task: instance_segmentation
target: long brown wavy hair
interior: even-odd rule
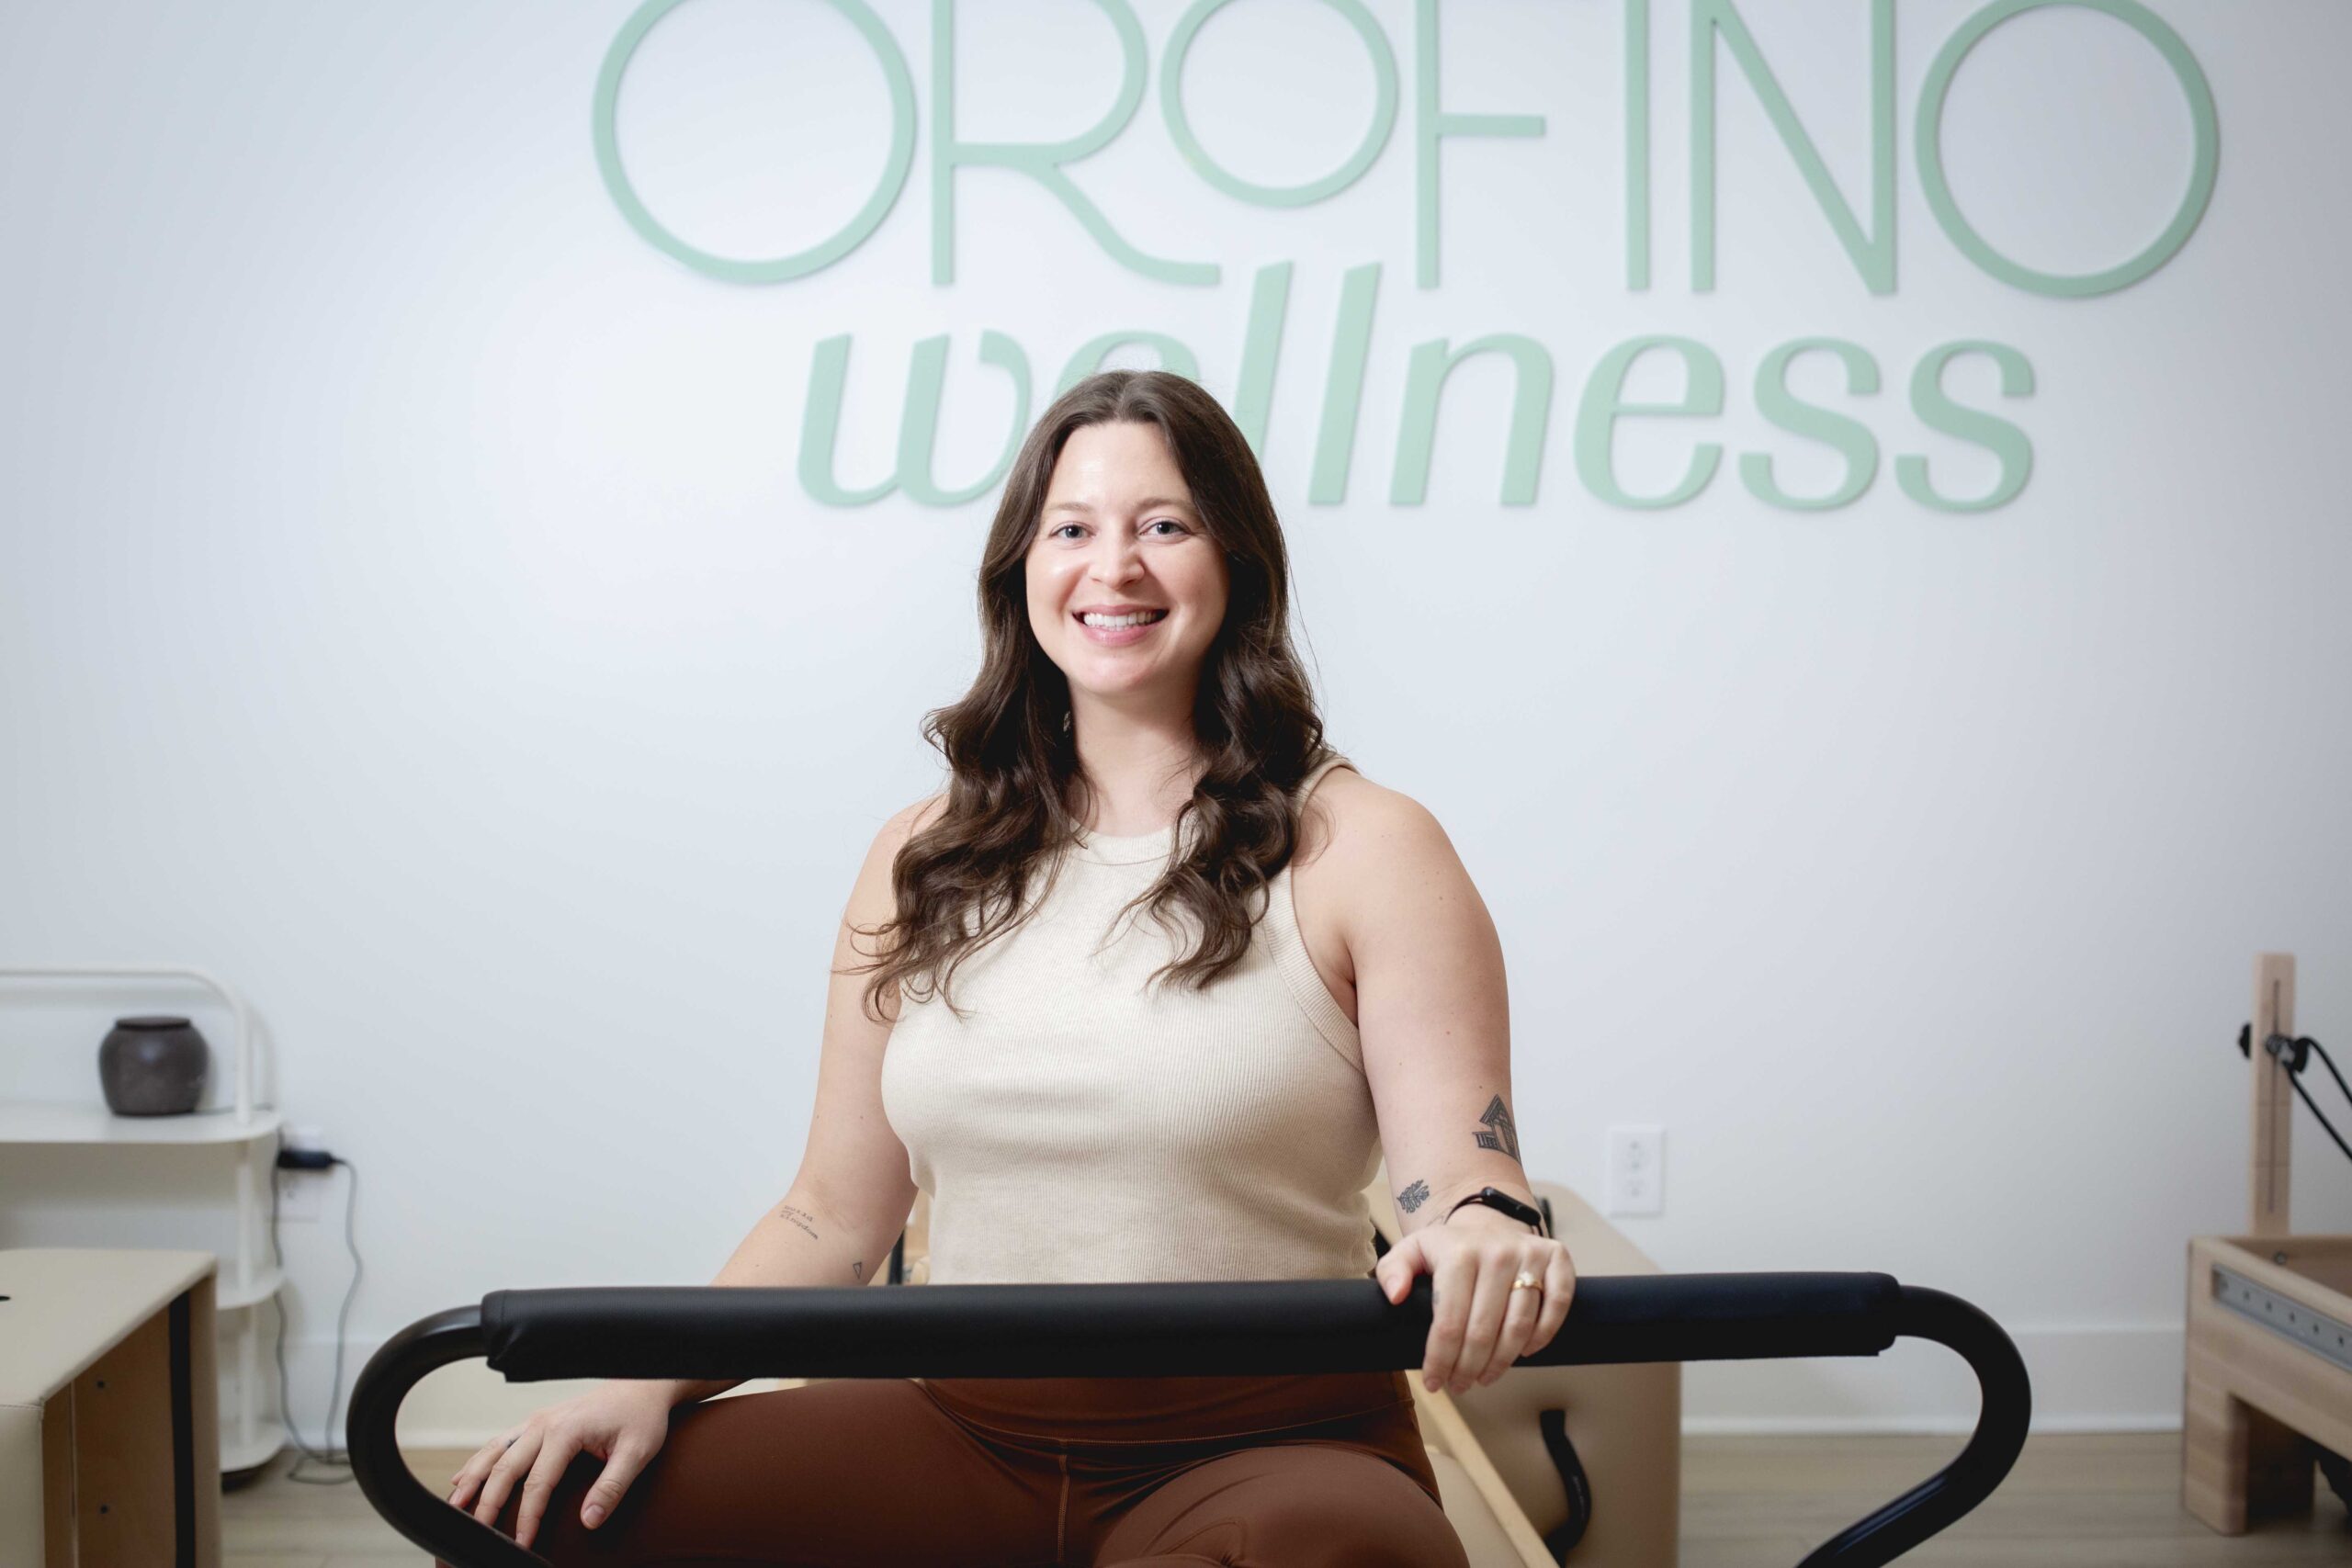
[[[1053,470],[1071,431],[1114,422],[1155,423],[1164,434],[1207,533],[1225,550],[1231,581],[1224,622],[1204,659],[1193,712],[1195,739],[1207,765],[1176,819],[1176,852],[1163,875],[1137,899],[1161,925],[1189,913],[1201,931],[1196,948],[1150,976],[1204,989],[1246,956],[1254,922],[1249,901],[1289,863],[1299,834],[1291,795],[1306,775],[1330,754],[1309,682],[1289,640],[1289,561],[1281,527],[1254,453],[1224,408],[1195,381],[1163,369],[1103,371],[1077,383],[1045,412],[1024,441],[1006,480],[978,574],[983,665],[963,699],[926,714],[921,729],[951,770],[945,809],[901,847],[893,861],[894,918],[852,932],[882,940],[865,993],[865,1010],[879,1022],[878,999],[903,980],[919,1001],[937,993],[958,1016],[947,983],[967,955],[1025,920],[1024,897],[1042,867],[1057,867],[1084,821],[1071,802],[1091,803],[1068,722],[1072,709],[1067,678],[1036,643],[1028,617],[1025,565]]]

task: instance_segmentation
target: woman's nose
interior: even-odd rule
[[[1107,582],[1125,581],[1134,575],[1139,560],[1139,547],[1134,540],[1106,536],[1106,542],[1098,548],[1094,564],[1095,576]]]

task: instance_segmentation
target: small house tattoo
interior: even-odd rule
[[[1399,1208],[1406,1213],[1413,1213],[1430,1196],[1430,1190],[1425,1180],[1417,1179],[1396,1195]]]
[[[1489,1130],[1476,1134],[1477,1145],[1482,1148],[1500,1150],[1515,1160],[1521,1156],[1512,1119],[1501,1097],[1498,1093],[1479,1119]]]

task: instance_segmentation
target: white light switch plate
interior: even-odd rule
[[[1663,1213],[1663,1162],[1664,1129],[1658,1124],[1612,1126],[1609,1131],[1609,1159],[1605,1213],[1613,1216],[1652,1216]]]

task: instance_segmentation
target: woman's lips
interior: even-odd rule
[[[1140,625],[1111,627],[1100,627],[1088,624],[1080,617],[1073,616],[1084,637],[1098,646],[1121,647],[1139,641],[1170,618],[1164,611],[1157,620]]]

